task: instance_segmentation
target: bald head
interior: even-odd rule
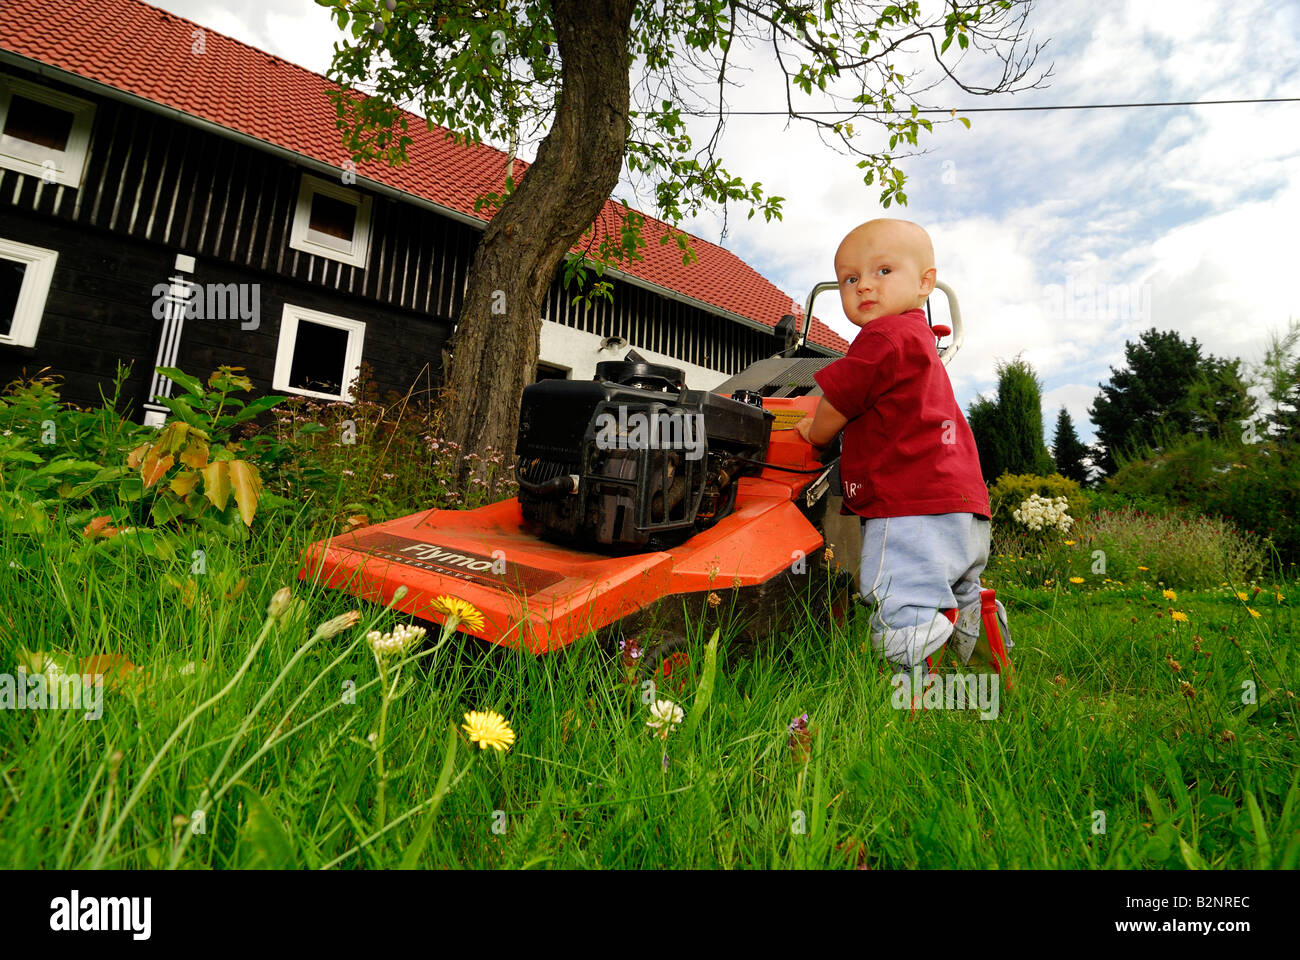
[[[849,232],[841,243],[836,255],[836,265],[840,263],[841,255],[846,246],[856,242],[898,251],[911,258],[921,274],[935,266],[933,244],[926,230],[914,222],[890,218],[880,218],[863,223]]]
[[[835,254],[835,269],[845,313],[859,327],[882,316],[896,315],[922,306],[934,287],[936,276],[933,246],[928,233],[918,224],[904,220],[883,218],[869,221],[856,227],[844,237]]]

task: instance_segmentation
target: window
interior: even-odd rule
[[[43,179],[47,182],[80,187],[86,161],[95,106],[91,102],[0,74],[0,166]]]
[[[351,389],[359,372],[365,328],[363,322],[286,304],[282,316],[272,389],[318,398],[351,401],[353,397]]]
[[[364,268],[368,257],[371,198],[320,178],[303,174],[289,244],[291,248],[354,266]]]
[[[23,346],[34,346],[52,279],[58,252],[0,238],[0,344]]]
[[[540,361],[537,365],[535,382],[540,382],[547,379],[567,379],[570,373],[570,369],[548,364]]]

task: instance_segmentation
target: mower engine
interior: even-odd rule
[[[598,363],[594,381],[545,380],[524,389],[517,442],[519,502],[525,520],[540,527],[549,538],[579,545],[638,548],[651,544],[678,542],[724,518],[735,505],[737,478],[761,472],[774,416],[763,409],[757,393],[745,401],[685,388],[681,369],[647,363],[633,351],[624,360]]]

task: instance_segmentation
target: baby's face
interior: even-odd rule
[[[894,220],[875,220],[862,225],[849,233],[842,242],[835,256],[835,267],[843,308],[849,320],[860,327],[879,317],[900,314],[922,305],[934,286],[935,276],[932,248],[924,230],[915,224]]]

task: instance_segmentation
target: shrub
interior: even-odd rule
[[[1239,528],[1270,540],[1284,563],[1300,560],[1300,519],[1295,508],[1296,491],[1300,491],[1300,452],[1295,446],[1268,441],[1255,444],[1241,444],[1203,439],[1190,441],[1148,459],[1126,463],[1105,485],[1108,491],[1124,497],[1157,500],[1230,520]]]
[[[1259,538],[1240,532],[1229,522],[1217,517],[1181,516],[1176,513],[1157,516],[1127,507],[1116,511],[1103,510],[1082,521],[1073,532],[1074,548],[1082,554],[1079,566],[1088,565],[1088,577],[1124,581],[1163,582],[1167,587],[1200,588],[1216,587],[1223,582],[1242,584],[1262,573],[1266,556]],[[1097,559],[1102,560],[1101,573],[1090,572]],[[1100,558],[1093,551],[1102,551]]]
[[[1159,516],[1124,506],[1116,510],[1104,509],[1076,523],[1068,534],[1038,534],[1018,526],[995,528],[987,576],[991,583],[1004,582],[1027,587],[1055,586],[1078,588],[1101,586],[1108,583],[1146,583],[1186,589],[1218,587],[1222,582],[1238,585],[1257,577],[1264,570],[1265,550],[1258,538],[1242,533],[1224,519],[1171,512]]]
[[[114,519],[122,519],[126,512],[105,481],[119,475],[121,469],[110,465],[121,460],[125,449],[153,430],[124,419],[116,410],[129,369],[119,364],[115,377],[113,394],[98,410],[84,409],[60,401],[61,377],[46,375],[47,368],[33,377],[13,380],[0,394],[0,518],[7,533],[45,534],[49,520],[60,503],[72,511],[70,523],[83,524],[97,513],[111,512]]]
[[[311,501],[310,519],[322,519],[321,512],[342,514],[334,518],[353,524],[387,519],[427,508],[471,508],[511,496],[516,488],[503,451],[488,450],[489,471],[485,481],[472,480],[468,494],[461,496],[454,483],[463,456],[455,443],[442,438],[442,412],[437,395],[391,392],[379,403],[368,364],[363,364],[353,403],[293,397],[273,410],[275,422],[250,438],[268,489],[298,502]]]
[[[993,526],[1016,524],[1013,513],[1034,494],[1052,502],[1059,497],[1065,497],[1067,504],[1067,513],[1076,520],[1088,512],[1088,498],[1076,482],[1054,473],[1048,476],[1003,473],[989,489]]]

